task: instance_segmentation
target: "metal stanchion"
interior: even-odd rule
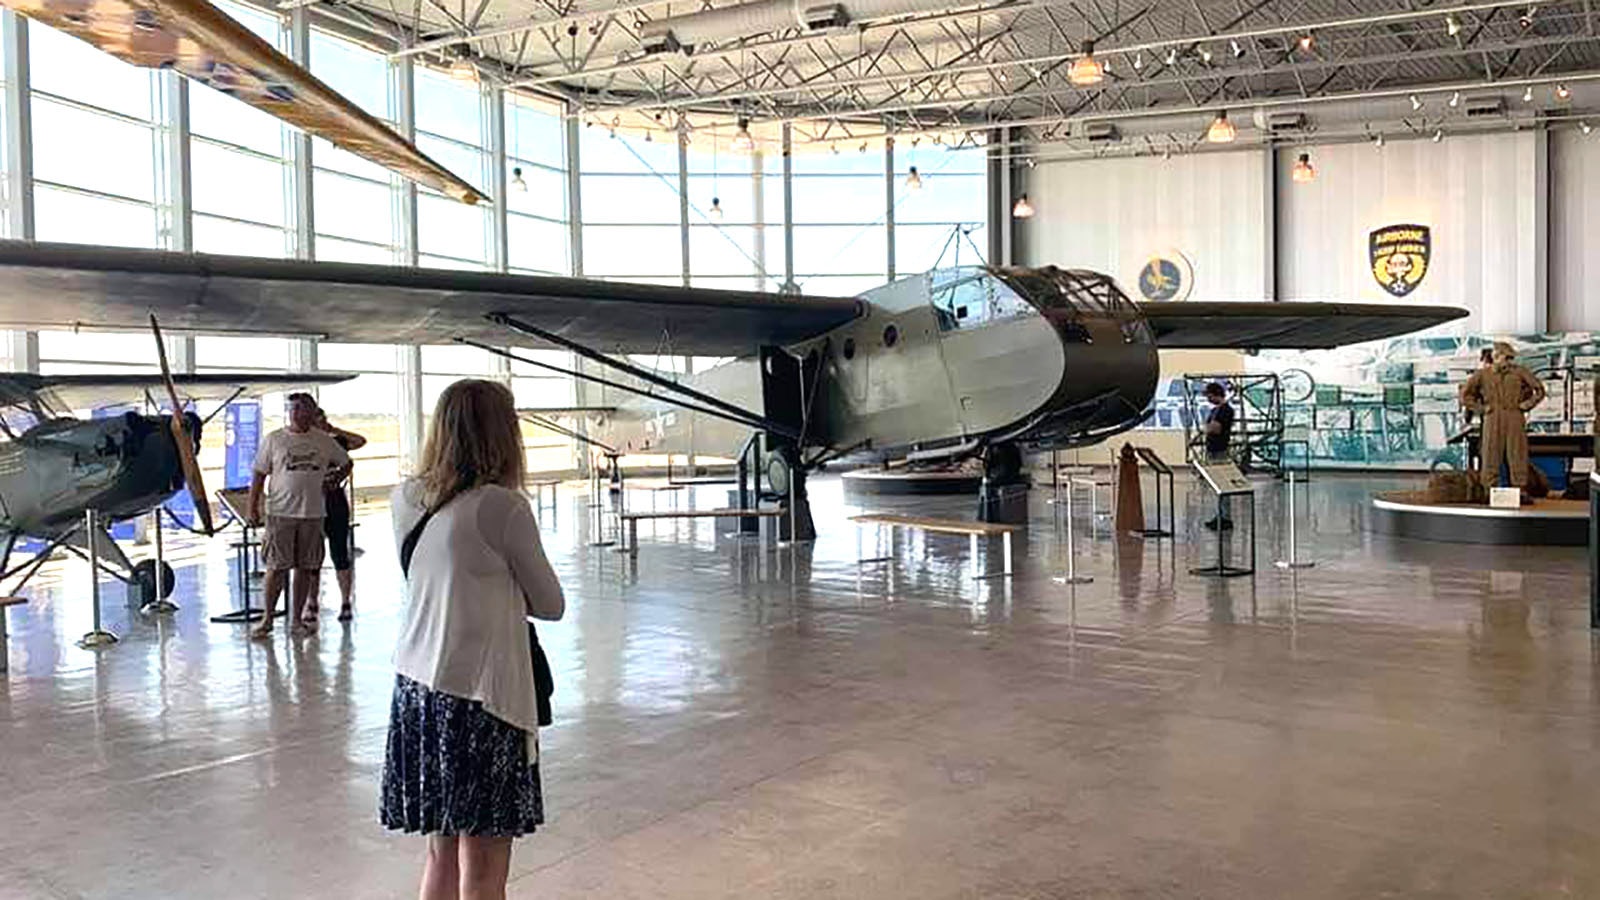
[[[1067,575],[1053,577],[1053,582],[1060,584],[1084,584],[1093,582],[1092,576],[1077,575],[1075,568],[1075,553],[1073,503],[1073,496],[1074,492],[1069,484],[1066,500],[1066,532],[1068,563]]]
[[[87,633],[77,642],[79,647],[86,649],[95,649],[113,644],[119,640],[116,635],[102,628],[100,600],[99,558],[97,536],[99,529],[96,512],[91,509],[85,512],[85,532],[90,574],[91,597],[93,614],[93,626],[91,631]]]
[[[1295,506],[1295,482],[1293,470],[1287,471],[1288,479],[1289,554],[1287,559],[1277,560],[1274,564],[1281,569],[1298,569],[1309,568],[1315,565],[1314,561],[1302,561],[1298,559],[1297,550],[1297,532]]]

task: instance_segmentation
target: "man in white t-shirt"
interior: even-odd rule
[[[267,570],[264,588],[266,614],[251,634],[257,638],[271,635],[273,614],[290,572],[294,573],[292,581],[291,630],[300,634],[308,623],[301,621],[308,598],[323,561],[324,485],[341,478],[352,463],[347,453],[328,433],[316,427],[318,407],[308,394],[298,393],[289,396],[289,424],[268,434],[261,443],[255,460],[248,513],[253,524],[261,526],[266,511],[261,554]]]

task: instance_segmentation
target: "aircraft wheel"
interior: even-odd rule
[[[156,595],[156,564],[154,560],[143,560],[135,565],[133,575],[142,603],[148,603],[157,599],[165,599],[171,595],[175,586],[175,573],[170,564],[162,562],[162,573],[159,598]]]
[[[772,494],[778,497],[787,497],[792,479],[791,462],[784,453],[775,451],[769,454],[766,465],[766,473],[768,488]]]
[[[1014,483],[1021,475],[1023,463],[1021,449],[1015,444],[1007,443],[989,445],[985,449],[983,459],[985,475],[991,481],[1002,484]]]

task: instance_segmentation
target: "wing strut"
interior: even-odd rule
[[[491,313],[485,317],[490,321],[520,333],[550,342],[591,360],[672,392],[681,394],[701,403],[724,411],[723,419],[733,415],[753,427],[767,430],[798,441],[804,434],[763,416],[663,377],[651,371],[620,361],[549,331],[500,313]],[[686,406],[680,400],[671,402]]]
[[[608,454],[618,455],[620,451],[600,441],[571,429],[566,428],[542,416],[526,412],[518,412],[525,421],[587,445],[596,447]]]
[[[794,438],[799,436],[795,430],[781,424],[734,407],[736,414],[652,393],[634,386],[521,356],[501,348],[458,337],[456,343],[481,349],[492,354],[575,378],[614,388],[644,397],[670,403],[686,410],[733,422],[757,430],[769,430]],[[672,382],[662,379],[667,384],[676,387]]]

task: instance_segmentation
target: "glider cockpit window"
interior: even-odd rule
[[[1010,287],[984,270],[976,267],[949,272],[950,277],[935,279],[931,292],[931,303],[941,332],[980,327],[1005,320],[1037,315],[1035,308],[1015,293]]]

